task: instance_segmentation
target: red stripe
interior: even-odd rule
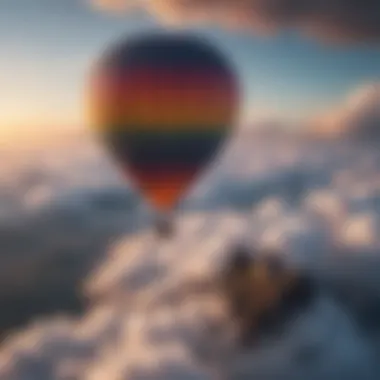
[[[119,93],[128,92],[141,87],[152,88],[167,88],[182,89],[187,91],[191,89],[200,91],[206,89],[212,89],[215,91],[230,92],[234,93],[237,92],[237,87],[232,77],[214,73],[212,70],[203,72],[197,71],[187,71],[183,72],[179,71],[151,70],[138,70],[126,70],[122,73],[108,72],[106,71],[100,74],[96,80],[105,92],[109,91]]]

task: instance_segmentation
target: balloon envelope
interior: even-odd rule
[[[234,118],[238,102],[238,93],[237,82],[232,70],[219,52],[197,37],[188,35],[176,35],[167,33],[147,35],[123,41],[105,53],[96,68],[91,89],[92,112],[95,117],[95,123],[112,153],[124,171],[131,176],[148,199],[158,208],[164,210],[171,209],[187,186],[191,183],[197,173],[211,160],[226,137]]]

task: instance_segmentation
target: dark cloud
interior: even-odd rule
[[[211,22],[215,21],[220,22],[225,26],[230,26],[248,29],[258,32],[274,32],[282,29],[295,28],[328,41],[350,42],[357,41],[380,42],[380,3],[376,0],[144,0],[93,0],[94,4],[101,8],[117,11],[133,9],[137,6],[144,7],[150,12],[166,22],[203,21]]]
[[[109,244],[128,231],[132,232],[138,227],[133,209],[135,201],[124,189],[114,189],[110,188],[73,194],[55,201],[28,215],[19,216],[14,223],[0,223],[0,307],[2,311],[0,318],[0,342],[9,329],[17,327],[40,315],[45,315],[62,311],[81,312],[85,301],[81,294],[81,284],[88,273],[107,252]]]
[[[74,137],[55,140],[42,148],[37,143],[30,152],[21,145],[19,154],[15,148],[8,152],[2,152],[4,158],[0,166],[1,179],[0,184],[0,301],[0,342],[13,329],[39,316],[63,311],[80,312],[83,308],[85,301],[81,291],[81,285],[88,272],[108,252],[108,245],[113,243],[118,237],[139,228],[137,214],[139,203],[136,193],[132,193],[125,184],[118,181],[115,170],[87,139],[81,140],[75,133]],[[61,144],[60,149],[54,143]]]
[[[380,83],[374,84],[365,88],[353,99],[353,103],[346,117],[346,129],[349,135],[360,138],[369,139],[376,139],[377,142],[380,138]]]
[[[323,134],[335,136],[345,136],[353,139],[362,140],[372,140],[379,141],[380,137],[380,83],[373,83],[362,87],[349,96],[347,100],[341,105],[327,112],[314,120],[314,130]]]

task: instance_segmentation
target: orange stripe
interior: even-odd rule
[[[196,169],[185,169],[181,171],[177,170],[169,171],[170,170],[153,171],[133,169],[125,169],[125,173],[135,181],[140,189],[144,197],[156,207],[165,210],[170,209],[178,200],[193,180],[196,174]]]
[[[154,185],[151,183],[143,183],[139,181],[139,187],[144,197],[156,207],[163,209],[167,209],[171,208],[175,204],[185,191],[191,182],[194,177],[189,177],[186,182],[169,181],[167,183],[158,185]]]
[[[157,208],[163,210],[167,210],[171,209],[180,198],[187,186],[176,186],[172,185],[172,186],[156,188],[143,188],[142,190],[149,202],[153,204]]]

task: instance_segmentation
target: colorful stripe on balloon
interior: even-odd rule
[[[235,112],[236,96],[236,90],[233,84],[220,74],[196,70],[195,72],[190,70],[168,74],[159,70],[145,72],[139,69],[117,75],[112,72],[103,74],[104,78],[98,80],[97,89],[93,107],[97,124],[106,129],[139,130],[170,130],[202,128],[211,129],[217,129],[228,121],[232,121]]]

